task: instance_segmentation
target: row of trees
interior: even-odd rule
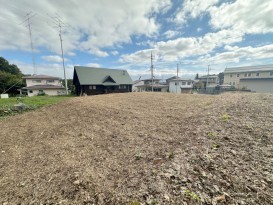
[[[25,84],[22,79],[23,75],[19,68],[16,66],[18,65],[10,64],[5,58],[1,57],[0,58],[0,94],[3,93],[7,92],[10,94],[15,95],[19,93],[18,89],[24,86],[25,86]]]

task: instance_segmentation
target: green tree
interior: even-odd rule
[[[21,71],[20,70],[17,66],[18,65],[10,64],[9,63],[5,58],[1,57],[0,58],[0,71],[2,71],[16,75],[22,75]]]
[[[26,85],[23,83],[22,76],[23,76],[20,70],[17,66],[18,65],[10,64],[5,58],[1,57],[0,58],[0,93],[2,93],[6,92],[10,94],[14,95],[19,93],[18,89]]]
[[[67,85],[68,89],[71,94],[75,94],[75,86],[73,84],[73,79],[67,79]],[[62,85],[65,86],[65,83],[63,79],[62,81]]]
[[[0,71],[0,93],[2,93],[6,92],[13,95],[18,94],[20,94],[19,93],[18,89],[24,86],[25,85],[23,81],[21,76],[11,74],[11,73]]]
[[[195,80],[199,79],[199,74],[197,73],[195,77]]]
[[[218,74],[219,80],[219,84],[222,85],[223,85],[224,81],[224,74],[225,73],[221,72]]]

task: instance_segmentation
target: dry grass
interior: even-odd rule
[[[126,94],[114,94],[76,98],[31,112],[1,120],[0,153],[0,203],[13,204],[198,204],[272,204],[273,182],[273,137],[273,120],[272,95],[230,93],[217,96],[197,95],[179,95],[155,93],[128,93]]]

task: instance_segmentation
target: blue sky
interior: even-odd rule
[[[26,22],[22,23],[26,18],[26,14],[31,12],[30,16],[34,15],[30,20],[34,50],[35,62],[38,74],[44,74],[63,77],[60,43],[58,29],[54,27],[59,18],[65,25],[62,32],[66,71],[68,78],[72,78],[74,65],[89,66],[108,68],[127,69],[133,79],[149,77],[150,73],[150,55],[152,51],[155,59],[154,64],[156,77],[165,78],[176,74],[176,65],[179,64],[179,76],[191,78],[197,73],[205,75],[208,64],[212,68],[211,73],[219,73],[227,67],[232,67],[248,65],[273,64],[273,0],[179,0],[111,0],[70,0],[62,1],[44,0],[40,1],[24,0],[0,0],[2,11],[0,15],[0,22],[2,26],[0,40],[0,55],[15,64],[17,64],[24,74],[33,74],[32,55],[28,30]]]

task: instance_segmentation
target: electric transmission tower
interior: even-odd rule
[[[63,31],[62,28],[64,27],[68,27],[68,25],[63,22],[61,18],[57,13],[56,16],[50,18],[54,19],[53,20],[53,23],[56,25],[53,27],[58,28],[60,41],[61,46],[61,50],[62,60],[64,76],[65,84],[66,95],[68,95],[68,89],[67,84],[66,71],[64,61],[63,45],[62,32]]]
[[[31,26],[31,22],[30,20],[37,14],[33,14],[32,12],[28,12],[30,13],[27,13],[25,17],[27,18],[21,23],[20,24],[20,25],[24,23],[27,23],[26,26],[28,29],[29,33],[30,43],[32,54],[32,58],[33,70],[33,74],[37,74],[37,71],[35,61],[34,50],[32,36]]]

